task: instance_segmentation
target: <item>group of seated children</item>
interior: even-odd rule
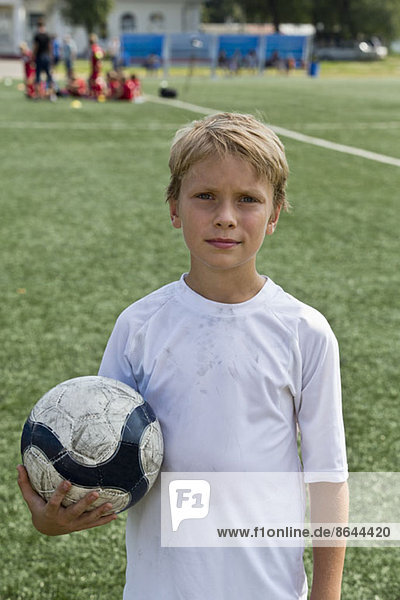
[[[120,71],[109,71],[106,76],[107,80],[107,97],[111,99],[133,101],[141,95],[141,86],[140,81],[135,74],[131,74],[129,77],[124,73]]]
[[[62,90],[60,95],[67,95],[80,98],[104,99],[117,100],[134,101],[141,96],[141,86],[140,81],[136,75],[132,74],[128,77],[122,72],[118,71],[108,71],[106,81],[100,76],[95,79],[91,79],[87,82],[84,78],[78,76],[72,73],[67,83],[66,87]]]
[[[122,100],[134,102],[141,96],[141,82],[135,74],[131,74],[129,77],[121,71],[108,71],[105,81],[100,75],[94,79],[90,78],[88,80],[71,72],[64,88],[55,90],[58,97],[71,96],[77,98],[82,98]],[[40,97],[45,98],[47,94],[45,82],[41,82],[41,86],[35,86],[35,76],[36,72],[35,65],[31,51],[26,43],[21,43],[20,48],[24,69],[25,91],[26,97],[34,99]]]

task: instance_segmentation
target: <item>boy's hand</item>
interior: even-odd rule
[[[23,497],[32,515],[32,523],[38,531],[49,536],[61,535],[95,527],[111,522],[118,517],[115,513],[103,517],[104,513],[112,509],[112,505],[107,503],[91,511],[85,511],[99,496],[97,492],[91,492],[78,502],[66,508],[61,504],[71,486],[69,482],[63,481],[57,488],[47,503],[32,488],[25,468],[20,464],[17,468],[18,472],[18,483]]]

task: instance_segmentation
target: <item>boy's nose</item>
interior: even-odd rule
[[[219,228],[232,228],[236,227],[236,217],[233,210],[232,206],[224,206],[220,205],[218,210],[215,216],[214,221],[214,225]]]

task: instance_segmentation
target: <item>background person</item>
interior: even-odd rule
[[[67,78],[71,78],[74,68],[74,62],[76,58],[77,54],[77,47],[75,42],[72,38],[70,34],[67,34],[63,40],[62,52],[63,60],[65,67]]]
[[[134,99],[140,98],[142,94],[141,84],[140,80],[136,74],[132,73],[130,76],[131,85],[133,86],[134,94]]]
[[[33,60],[32,52],[29,48],[26,42],[21,42],[19,46],[24,70],[24,75],[25,93],[28,98],[34,98],[35,94],[35,64]]]
[[[52,36],[52,63],[53,67],[55,67],[59,64],[61,56],[61,44],[59,39],[58,36]]]
[[[74,97],[78,97],[83,98],[88,97],[88,93],[87,82],[83,78],[78,76],[72,72],[68,80],[66,88],[66,93]]]
[[[107,88],[107,97],[112,100],[116,100],[120,97],[121,93],[121,84],[118,72],[112,70],[107,72],[106,76]]]
[[[90,46],[90,64],[89,87],[91,92],[93,96],[97,97],[98,93],[99,85],[99,81],[101,77],[102,65],[102,61],[104,57],[104,53],[101,47],[98,43],[98,39],[96,34],[91,34],[89,38]]]
[[[35,90],[37,98],[41,96],[41,74],[44,72],[46,76],[46,90],[51,99],[55,99],[54,90],[54,84],[51,71],[52,57],[52,43],[51,38],[47,32],[44,21],[39,21],[37,31],[33,40],[33,59],[35,63],[36,72],[35,79]]]
[[[110,40],[108,47],[108,54],[110,58],[112,65],[112,69],[117,72],[121,65],[121,56],[120,58],[121,46],[120,41],[118,37],[115,37]]]

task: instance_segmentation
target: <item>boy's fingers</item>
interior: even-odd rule
[[[18,475],[18,479],[17,481],[23,497],[28,504],[37,499],[37,495],[38,496],[31,486],[26,469],[21,465],[17,466]]]
[[[116,519],[117,518],[117,514],[113,512],[110,514],[106,514],[113,510],[113,507],[111,503],[106,503],[93,510],[87,512],[81,516],[82,522],[85,528],[91,528],[106,524]]]
[[[66,514],[68,513],[68,520],[70,524],[74,523],[74,530],[79,530],[92,528],[106,524],[116,519],[117,515],[113,513],[105,515],[105,513],[109,513],[113,508],[111,503],[106,503],[92,510],[87,510],[90,505],[98,499],[99,495],[97,492],[91,492],[78,502],[67,509]]]
[[[17,468],[18,476],[18,484],[20,487],[24,485],[25,481],[27,478],[26,470],[25,469],[22,465],[19,465],[15,468]]]
[[[30,481],[28,477],[27,472],[24,466],[20,464],[21,465],[17,465],[18,477],[18,484],[20,485]]]
[[[114,512],[113,514],[102,516],[96,520],[87,524],[85,524],[85,529],[88,529],[104,525],[113,521],[118,518],[117,517],[117,516]]]
[[[49,499],[46,508],[46,512],[50,515],[57,513],[61,506],[63,500],[71,486],[71,484],[67,481],[62,481],[57,487],[55,491]]]
[[[89,506],[98,499],[99,495],[97,492],[91,492],[86,494],[83,498],[69,507],[68,506],[68,511],[71,518],[77,518],[86,512]]]
[[[112,512],[112,515],[105,515],[105,513],[112,511],[113,507],[111,503],[105,503],[96,509],[92,511],[91,516],[94,521],[96,521],[99,519],[103,519],[116,514]]]
[[[104,503],[97,507],[91,510],[88,510],[89,506],[98,499],[99,495],[97,492],[92,492],[88,494],[81,500],[77,503],[68,508],[69,518],[80,519],[85,528],[97,526],[110,521],[116,518],[115,512],[109,515],[105,515],[105,513],[109,513],[113,508],[112,504],[108,502]]]

